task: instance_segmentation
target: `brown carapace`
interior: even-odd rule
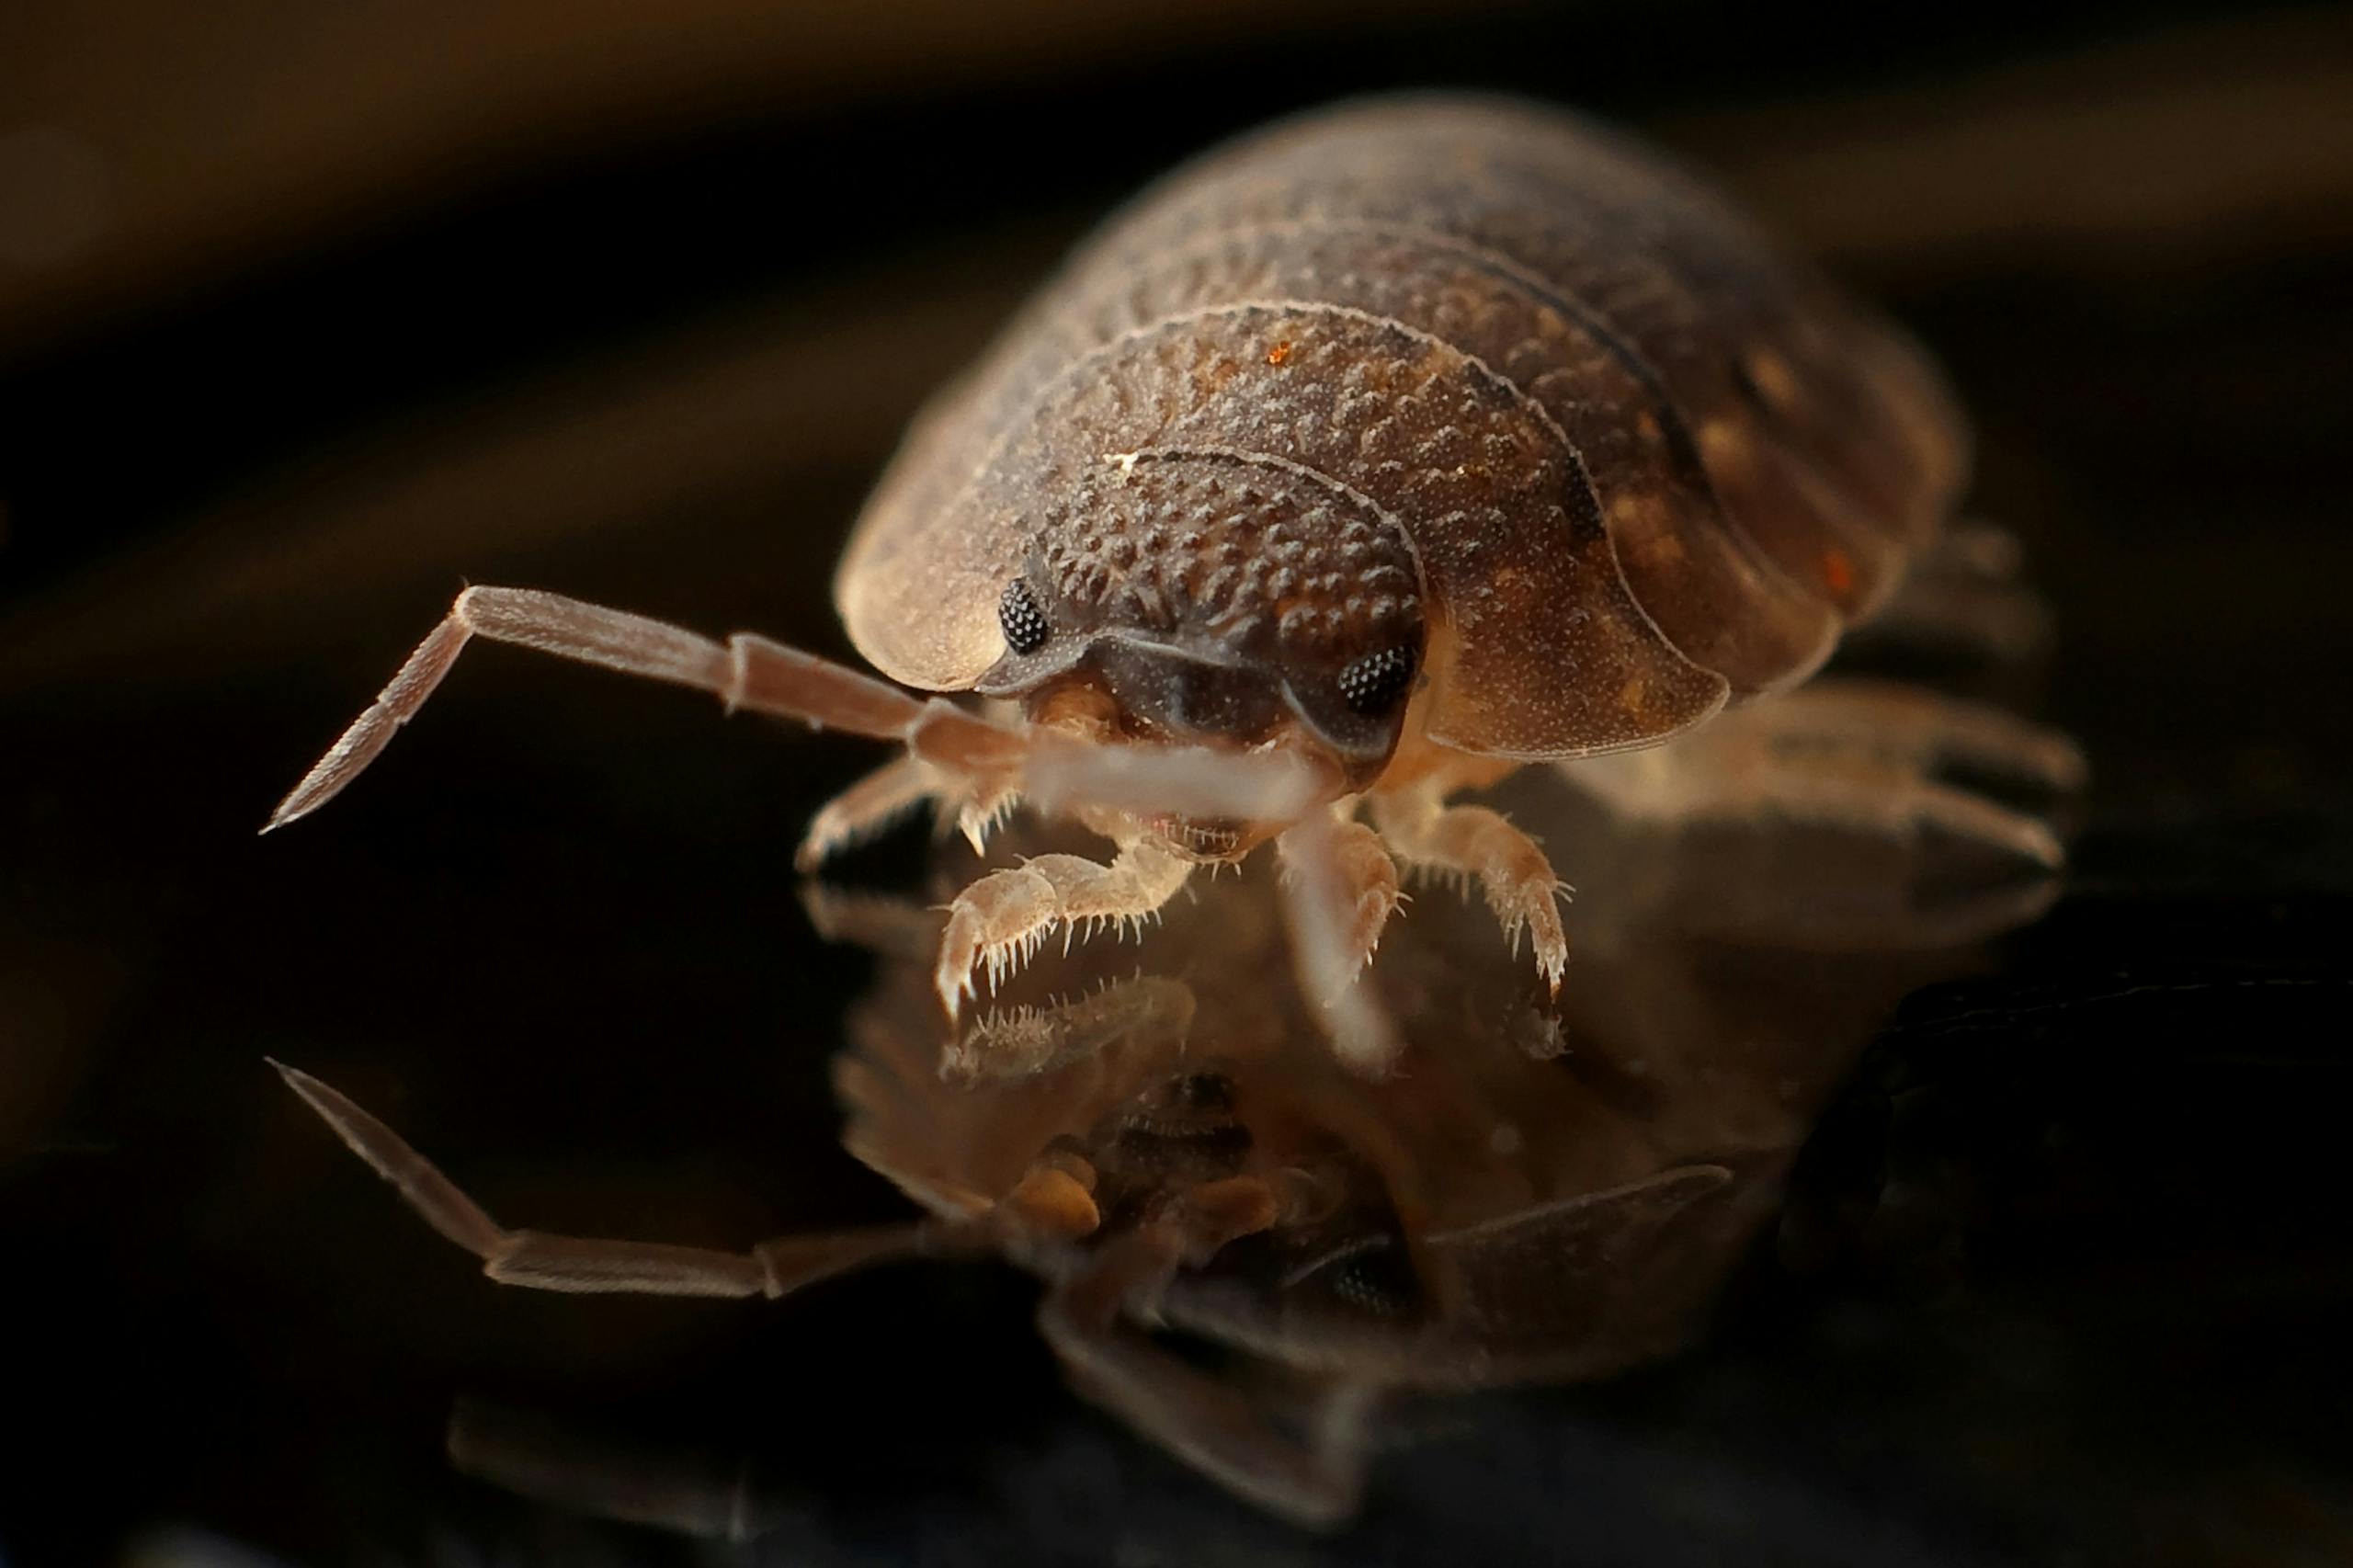
[[[1053,933],[1149,919],[1201,863],[1235,860],[1272,839],[1285,861],[1301,971],[1346,1055],[1378,1067],[1396,1042],[1354,981],[1400,901],[1398,864],[1472,879],[1556,991],[1567,959],[1554,870],[1537,846],[1492,810],[1449,801],[1519,766],[1650,746],[1812,674],[1847,625],[1877,608],[1950,512],[1966,467],[1962,425],[1920,354],[1678,170],[1612,133],[1550,109],[1506,100],[1427,97],[1353,103],[1277,125],[1182,169],[1110,223],[917,424],[856,527],[835,586],[852,641],[882,674],[911,687],[1004,699],[988,711],[929,700],[749,634],[720,643],[646,619],[535,592],[475,587],[272,818],[272,826],[312,811],[351,779],[413,714],[473,633],[710,690],[737,706],[904,743],[907,751],[823,810],[802,846],[805,865],[926,799],[975,838],[1017,799],[1070,815],[1118,846],[1109,863],[1055,854],[983,876],[957,897],[933,975],[951,1014],[983,973],[998,979]]]

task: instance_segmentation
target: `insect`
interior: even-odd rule
[[[956,895],[931,977],[951,1016],[983,979],[998,983],[1051,935],[1151,920],[1202,865],[1237,861],[1270,840],[1286,866],[1293,949],[1345,1055],[1378,1067],[1397,1043],[1354,983],[1400,904],[1400,867],[1472,881],[1556,994],[1567,959],[1559,877],[1539,845],[1493,809],[1457,799],[1520,767],[1656,745],[1807,677],[1850,623],[1872,613],[1949,515],[1966,471],[1963,426],[1932,369],[1903,337],[1777,247],[1691,177],[1614,133],[1529,103],[1429,96],[1350,104],[1274,126],[1171,176],[1086,244],[976,367],[920,416],[858,522],[835,579],[835,603],[860,653],[901,687],[987,699],[984,710],[909,691],[745,632],[724,642],[541,592],[473,586],[271,818],[273,827],[315,810],[368,766],[477,635],[713,691],[728,705],[901,743],[904,752],[821,810],[801,848],[804,867],[926,801],[976,842],[1019,800],[1071,817],[1112,843],[1108,861],[1059,853],[986,873]]]
[[[1282,951],[1280,902],[1264,881],[1222,881],[1175,912],[1139,973],[1103,946],[1013,978],[1001,1003],[946,1032],[922,985],[939,932],[938,911],[816,893],[821,926],[879,949],[884,961],[834,1065],[850,1153],[896,1185],[921,1212],[896,1223],[780,1237],[739,1252],[506,1229],[376,1119],[313,1076],[281,1067],[290,1084],[441,1233],[479,1256],[493,1280],[542,1290],[778,1298],[832,1274],[911,1256],[1006,1256],[1046,1279],[1039,1325],[1083,1393],[1219,1483],[1293,1520],[1328,1526],[1354,1510],[1382,1407],[1403,1393],[1596,1378],[1677,1347],[1759,1223],[1817,1106],[1903,994],[1968,965],[1968,945],[2033,915],[2055,886],[2048,875],[1962,883],[1943,846],[1923,839],[1891,859],[1887,835],[1746,811],[1662,819],[1598,793],[1518,789],[1529,821],[1579,846],[1606,879],[1568,915],[1585,960],[1558,1008],[1529,983],[1476,910],[1437,901],[1400,928],[1372,979],[1406,1041],[1404,1072],[1367,1078],[1335,1058]],[[1736,762],[1798,800],[1847,770],[1843,755],[1907,732],[1924,770],[1939,760],[2061,757],[2063,742],[2001,716],[1817,686],[1782,704],[1736,711],[1678,760],[1687,799]],[[474,1433],[449,1446],[471,1469],[547,1496],[555,1465]],[[668,1491],[598,1476],[575,1489],[584,1508]],[[1224,1348],[1215,1360],[1177,1352],[1157,1329]],[[1050,847],[1028,823],[1011,830],[1026,848]],[[751,1510],[719,1505],[692,1512],[733,1521]]]

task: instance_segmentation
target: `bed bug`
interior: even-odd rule
[[[1911,345],[1660,156],[1582,119],[1520,101],[1426,96],[1349,104],[1274,125],[1168,176],[1084,246],[977,366],[920,416],[854,528],[834,588],[853,644],[894,686],[747,633],[719,641],[538,591],[470,587],[380,697],[276,811],[271,827],[313,811],[370,762],[476,634],[715,692],[726,704],[904,744],[903,754],[823,808],[801,846],[804,867],[926,800],[976,840],[1017,800],[1073,817],[1117,846],[1108,862],[1061,853],[985,874],[958,893],[931,978],[949,1012],[1062,932],[1151,919],[1201,865],[1236,861],[1272,840],[1290,875],[1292,941],[1310,988],[1329,999],[1334,1038],[1360,1063],[1379,1065],[1396,1045],[1353,983],[1400,903],[1400,866],[1472,880],[1556,993],[1567,960],[1556,872],[1536,843],[1492,809],[1455,799],[1521,767],[1658,745],[1814,672],[1847,625],[1872,613],[1949,513],[1966,469],[1964,427],[1933,369]],[[989,699],[980,709],[900,688]]]
[[[1581,846],[1599,889],[1568,914],[1586,959],[1558,1007],[1529,983],[1475,909],[1435,900],[1386,947],[1373,982],[1405,1041],[1401,1072],[1367,1078],[1334,1056],[1282,951],[1280,901],[1262,881],[1223,880],[1176,912],[1139,972],[1104,946],[1016,977],[999,1004],[947,1028],[922,984],[939,935],[938,911],[813,890],[820,927],[877,949],[884,960],[834,1063],[847,1149],[921,1210],[904,1221],[779,1237],[742,1252],[506,1229],[376,1119],[313,1076],[281,1067],[289,1084],[435,1226],[501,1283],[549,1290],[779,1298],[834,1274],[912,1256],[1005,1256],[1046,1280],[1039,1326],[1082,1392],[1217,1482],[1295,1521],[1330,1526],[1356,1507],[1381,1411],[1401,1394],[1597,1378],[1677,1347],[1773,1203],[1778,1182],[1820,1103],[1903,994],[1968,964],[1969,945],[2032,916],[2055,887],[2048,875],[1960,877],[1945,845],[1708,799],[1727,774],[1800,803],[1903,744],[1916,782],[1949,762],[1988,763],[2029,793],[2065,781],[2026,759],[2064,759],[2064,742],[1999,715],[1828,685],[1728,716],[1654,783],[1686,811],[1626,810],[1623,791],[1515,790],[1531,824]],[[463,1465],[549,1495],[551,1463],[464,1429],[449,1444]],[[605,1479],[554,1492],[593,1510],[669,1490]],[[1224,1349],[1219,1360],[1180,1353],[1157,1329]],[[746,1508],[698,1507],[696,1517],[741,1521]],[[1012,829],[1024,848],[1051,848],[1028,823]],[[813,1381],[801,1405],[824,1420]]]

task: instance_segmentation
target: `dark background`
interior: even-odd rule
[[[453,1397],[494,1398],[769,1482],[773,1560],[2337,1562],[2353,1557],[2345,1139],[2352,835],[2345,454],[2353,416],[2353,13],[2038,4],[1848,15],[1731,6],[862,4],[179,6],[121,0],[0,14],[0,1378],[13,1460],[0,1470],[4,1562],[688,1562],[705,1549],[543,1509],[449,1473],[439,1449]],[[1358,1532],[1320,1546],[1256,1520],[1061,1392],[1010,1270],[926,1267],[840,1283],[781,1309],[531,1297],[494,1290],[395,1209],[260,1064],[290,1057],[376,1108],[517,1220],[722,1243],[903,1210],[838,1149],[824,1064],[865,962],[814,942],[795,901],[789,849],[810,808],[871,758],[862,748],[723,723],[692,699],[497,650],[472,654],[415,734],[335,811],[264,841],[249,830],[468,579],[518,582],[846,653],[824,589],[838,540],[899,427],[1097,211],[1180,155],[1269,114],[1363,88],[1436,83],[1517,87],[1624,118],[1717,171],[1765,217],[1908,321],[1948,363],[1983,432],[1976,508],[2019,531],[2061,629],[2040,711],[2081,736],[2095,764],[2068,896],[1986,973],[1912,997],[1827,1121],[1799,1182],[1878,1197],[1857,1241],[1799,1271],[1761,1252],[1699,1351],[1605,1389],[1487,1396],[1429,1416],[1430,1441],[1381,1465]],[[884,882],[915,869],[905,838],[858,862]]]

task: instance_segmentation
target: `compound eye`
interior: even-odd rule
[[[1008,647],[1017,654],[1028,654],[1045,645],[1051,629],[1026,579],[1017,577],[1008,582],[1001,597],[997,618]]]
[[[1365,717],[1376,717],[1392,709],[1412,687],[1415,671],[1415,656],[1413,650],[1400,645],[1356,659],[1341,672],[1337,683],[1340,694],[1349,709]]]

